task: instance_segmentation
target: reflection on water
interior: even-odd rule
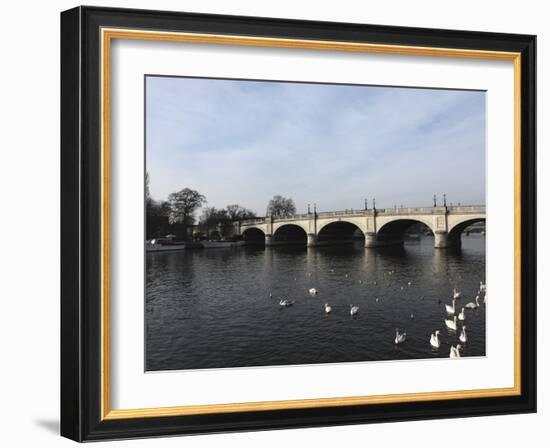
[[[457,301],[457,315],[461,306],[474,299],[481,281],[485,281],[485,237],[476,235],[463,238],[462,249],[434,250],[432,238],[427,237],[400,247],[364,249],[360,244],[309,249],[292,247],[195,250],[167,253],[150,253],[146,255],[146,370],[210,368],[448,357],[450,345],[458,344],[458,335],[445,328],[445,303],[450,303],[454,286],[462,291],[462,298]],[[485,306],[483,302],[480,308],[466,311],[468,339],[461,356],[485,355]],[[441,349],[433,350],[429,344],[430,334],[437,329],[441,331]],[[396,327],[407,333],[406,342],[398,347],[394,343]],[[283,308],[279,306],[280,296],[295,301],[293,306]],[[352,317],[349,312],[350,304],[359,306],[359,313]],[[325,302],[333,308],[329,315],[324,310]],[[319,293],[313,297],[307,291],[315,287]]]

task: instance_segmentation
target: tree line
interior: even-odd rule
[[[149,187],[149,176],[146,172],[145,183],[146,217],[147,239],[165,236],[170,233],[175,234],[178,239],[189,239],[189,230],[193,225],[195,229],[193,238],[209,238],[215,231],[220,238],[230,233],[230,229],[235,221],[257,217],[254,212],[237,204],[230,204],[224,208],[204,207],[207,203],[206,197],[197,191],[189,188],[184,188],[169,195],[167,200],[157,201],[151,197]],[[268,216],[281,217],[287,217],[296,213],[296,208],[293,199],[276,195],[268,203],[266,211]],[[202,207],[197,226],[195,224],[195,213]]]

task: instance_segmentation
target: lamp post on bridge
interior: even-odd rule
[[[364,207],[365,211],[368,210],[368,200],[366,199],[364,199]]]
[[[308,204],[308,218],[309,224],[308,222],[309,228],[307,234],[307,247],[312,247],[317,246],[317,219],[316,202],[313,205],[313,216],[311,216],[311,211],[310,204]]]
[[[443,203],[444,207],[447,207],[446,198],[446,193],[444,193],[443,196]]]
[[[434,208],[437,207],[437,198],[435,193],[433,196],[433,206]]]
[[[376,221],[377,219],[376,198],[372,197],[372,214],[366,217],[366,226],[364,234],[365,238],[365,248],[370,247],[369,248],[378,246],[377,227]],[[365,208],[367,209],[368,204],[365,198]]]

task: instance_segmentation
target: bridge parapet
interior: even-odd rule
[[[347,216],[366,216],[374,214],[372,209],[360,209],[358,210],[350,209],[348,210],[333,211],[325,212],[318,212],[317,215],[319,217],[326,217]]]
[[[291,221],[299,220],[308,219],[314,215],[310,214],[305,213],[307,214],[295,214],[291,216],[287,217],[274,217],[273,220],[274,222]]]
[[[264,217],[260,218],[257,218],[241,220],[242,221],[235,221],[237,222],[244,226],[250,225],[261,224],[265,223],[266,218]]]
[[[439,215],[450,214],[485,213],[485,205],[467,205],[465,206],[429,207],[396,207],[392,208],[376,209],[376,214],[385,216],[404,215]],[[315,217],[320,218],[342,217],[351,216],[371,216],[375,213],[372,209],[344,210],[323,212],[317,212]],[[287,217],[274,217],[272,222],[288,222],[314,218],[314,213],[307,213],[303,214],[297,214]],[[267,217],[256,218],[240,221],[241,225],[253,225],[266,223]]]
[[[485,213],[486,209],[487,208],[483,205],[484,206],[478,206],[475,205],[471,206],[454,206],[448,207],[449,214],[450,213],[462,213],[460,214],[469,213]]]
[[[411,215],[426,214],[430,215],[435,214],[440,215],[445,213],[445,207],[398,207],[400,208],[394,207],[396,208],[377,209],[377,215]]]

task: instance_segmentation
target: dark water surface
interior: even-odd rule
[[[146,255],[146,370],[163,370],[299,364],[448,357],[450,344],[458,344],[458,334],[445,329],[445,303],[451,303],[453,286],[462,291],[462,298],[457,301],[457,315],[461,306],[474,299],[481,281],[485,281],[485,237],[478,235],[463,237],[462,249],[435,250],[430,236],[400,247],[365,249],[359,244],[309,249],[293,247],[192,250],[168,253],[150,253]],[[468,339],[462,356],[485,355],[485,307],[484,303],[476,310],[465,310]],[[433,351],[429,343],[430,334],[437,329],[441,331],[442,348]],[[396,327],[407,333],[406,342],[398,347],[394,343]],[[281,295],[295,302],[293,306],[284,309],[278,305]],[[352,317],[349,312],[350,304],[360,306],[359,314]],[[332,305],[332,312],[327,315],[324,310],[324,303]],[[308,292],[309,288],[317,288],[318,294],[313,298]]]

